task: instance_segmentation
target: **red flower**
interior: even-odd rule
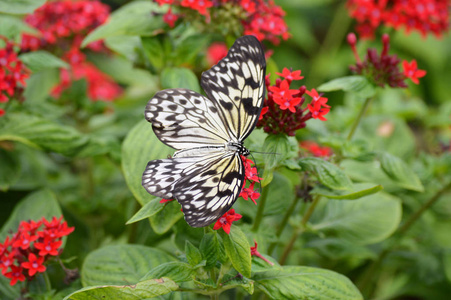
[[[312,153],[315,157],[328,157],[332,155],[333,153],[331,149],[327,147],[322,147],[320,146],[316,143],[312,141],[303,141],[300,143],[300,147],[307,150]]]
[[[207,50],[206,58],[209,65],[212,66],[216,64],[223,58],[227,55],[228,49],[225,43],[215,42],[211,44]]]
[[[162,204],[164,203],[173,201],[175,199],[161,199],[159,203],[163,203]]]
[[[231,226],[233,222],[238,220],[242,218],[243,217],[239,214],[235,214],[235,210],[234,209],[230,209],[230,210],[217,220],[213,228],[215,230],[217,230],[221,228],[228,234],[230,233]]]
[[[34,243],[34,247],[39,250],[39,254],[40,256],[51,255],[55,256],[59,254],[58,252],[58,248],[62,245],[62,241],[55,241],[51,238],[49,237],[45,237],[47,238],[44,238],[43,242],[38,242]]]
[[[264,115],[268,112],[269,108],[270,107],[266,106],[262,108],[259,118],[259,120],[262,120]]]
[[[208,13],[207,8],[209,8],[213,6],[213,3],[210,1],[212,0],[182,0],[181,4],[179,4],[183,7],[192,8],[190,9],[197,10],[200,14],[204,15],[207,15]]]
[[[30,245],[30,243],[38,239],[38,236],[31,236],[26,232],[20,232],[17,239],[12,245],[14,247],[19,247],[23,250],[27,249]]]
[[[169,25],[169,27],[173,28],[175,26],[175,22],[178,20],[178,16],[177,14],[173,14],[171,8],[163,15],[163,21]]]
[[[0,117],[1,117],[5,115],[5,110],[0,108]],[[0,99],[1,101],[1,97],[4,95],[0,95]]]
[[[257,205],[256,201],[254,201],[260,197],[260,193],[255,190],[254,189],[255,182],[252,182],[248,188],[243,187],[239,196],[243,197],[246,200],[251,199],[255,205]]]
[[[282,72],[283,73],[275,73],[278,75],[285,78],[288,82],[289,83],[290,83],[294,80],[300,80],[304,78],[303,76],[300,76],[302,70],[292,71],[292,69],[284,68]]]
[[[421,70],[417,68],[417,64],[416,60],[412,60],[410,63],[405,60],[402,63],[404,71],[404,75],[408,78],[410,78],[415,84],[419,84],[419,82],[418,78],[424,77],[426,75],[426,71],[425,70]]]
[[[30,253],[28,257],[28,262],[24,262],[20,265],[27,270],[28,268],[29,276],[33,276],[38,272],[45,272],[46,268],[46,267],[42,265],[44,261],[44,257],[40,256],[42,257],[37,258],[35,254],[31,253]]]
[[[255,241],[254,239],[255,246],[254,247],[250,247],[251,255],[251,256],[255,256],[260,258],[272,266],[275,264],[273,263],[267,259],[257,251],[257,246],[258,246],[256,242]]]
[[[22,281],[21,282],[25,280],[25,276],[22,272],[23,269],[20,267],[14,265],[12,266],[11,267],[11,271],[4,274],[4,276],[11,279],[10,284],[12,286],[16,284],[18,280],[19,281]]]
[[[273,93],[273,97],[276,102],[278,101],[282,102],[286,99],[291,99],[294,95],[299,93],[299,91],[297,90],[293,90],[289,89],[289,87],[290,83],[286,80],[282,80],[279,86],[271,86],[267,89]]]

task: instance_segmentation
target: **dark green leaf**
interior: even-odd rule
[[[20,160],[19,159],[18,154],[13,151],[8,151],[0,148],[0,159],[1,163],[0,172],[0,190],[5,191],[9,189],[10,185],[14,183],[19,177],[21,170]]]
[[[190,264],[185,263],[177,261],[165,263],[154,268],[147,273],[140,281],[165,277],[169,278],[178,283],[180,283],[192,280],[195,270]]]
[[[127,221],[127,225],[150,217],[156,214],[162,210],[164,210],[163,209],[165,205],[161,203],[160,202],[161,198],[157,198],[155,197],[144,205],[134,216]]]
[[[135,1],[121,7],[110,15],[108,22],[98,27],[85,37],[82,43],[82,48],[92,42],[114,36],[151,36],[156,34],[165,24],[162,18],[162,13],[166,12],[166,8],[160,6],[156,3],[145,1]]]
[[[277,172],[274,172],[274,176],[272,181],[266,188],[268,188],[267,200],[264,212],[266,216],[271,215],[275,215],[284,213],[290,204],[293,200],[295,194],[293,185],[289,179],[285,176]]]
[[[200,93],[200,88],[198,80],[196,76],[190,69],[184,68],[164,68],[161,74],[161,85],[163,89],[176,88],[183,88],[192,90]]]
[[[289,139],[286,135],[279,134],[281,135],[268,135],[265,140],[263,145],[262,152],[269,153],[264,156],[265,160],[265,167],[263,175],[262,185],[264,186],[268,184],[272,181],[273,171],[277,166],[287,158],[292,150],[292,145]]]
[[[370,184],[363,184],[363,186],[356,184],[353,188],[353,192],[348,192],[336,190],[330,190],[323,187],[318,186],[313,189],[310,193],[333,199],[342,199],[353,200],[361,198],[378,192],[384,188],[380,185],[370,187],[366,187]]]
[[[248,279],[244,277],[238,278],[230,278],[230,279],[225,276],[223,279],[223,282],[221,286],[224,289],[240,288],[244,289],[247,293],[252,294],[254,293],[254,281]]]
[[[198,248],[193,245],[192,243],[187,240],[186,239],[185,248],[185,254],[188,261],[191,266],[195,266],[199,264],[202,260],[202,255]]]
[[[36,9],[38,8],[46,2],[45,0],[1,0],[0,3],[0,12],[4,13],[13,14],[24,14],[31,13]]]
[[[177,44],[172,54],[175,65],[192,64],[196,58],[207,45],[209,41],[209,36],[205,34],[191,34],[187,36],[181,41],[177,39]]]
[[[213,266],[215,266],[217,261],[221,261],[225,254],[224,245],[220,242],[216,232],[217,231],[205,234],[201,241],[200,246],[200,251],[202,255],[203,259],[205,259],[207,268]]]
[[[310,267],[296,266],[284,266],[280,268],[254,273],[251,278],[255,281],[256,287],[264,292],[273,299],[288,299],[323,300],[335,299],[352,300],[361,300],[363,298],[359,291],[348,278],[340,274],[324,269]]]
[[[159,234],[163,234],[170,230],[176,222],[180,220],[183,216],[183,213],[181,211],[181,206],[176,200],[169,202],[164,206],[164,209],[155,214],[150,217],[151,226],[154,231]]]
[[[164,50],[161,42],[159,36],[155,36],[151,37],[141,37],[143,49],[145,57],[146,57],[155,70],[160,70],[164,67],[166,58],[165,57],[165,52]]]
[[[353,76],[348,76],[334,79],[319,86],[317,91],[326,92],[341,90],[348,92],[352,92],[357,94],[363,98],[369,98],[375,95],[375,88],[368,81],[364,76],[355,75]]]
[[[176,260],[173,257],[158,249],[148,247],[140,245],[114,245],[101,248],[90,253],[86,258],[83,265],[81,277],[84,286],[90,286],[110,284],[115,285],[120,285],[135,284],[151,269],[168,262]]]
[[[379,153],[379,159],[381,163],[381,167],[386,174],[403,188],[419,192],[423,192],[424,188],[420,180],[416,174],[410,169],[404,161],[397,157],[393,155],[386,152]]]
[[[233,225],[232,226],[229,234],[224,233],[223,237],[225,250],[234,268],[240,273],[244,276],[249,278],[251,274],[251,258],[250,247],[245,234],[237,226]]]
[[[19,57],[26,65],[32,72],[36,72],[40,71],[44,69],[55,68],[69,68],[69,64],[48,52],[43,50],[38,50],[40,51],[35,51],[27,53],[21,54]]]
[[[36,110],[35,107],[38,101],[39,103],[39,108],[47,108],[43,103],[47,104],[43,100],[47,99],[50,93],[54,87],[58,84],[59,80],[59,70],[55,69],[46,69],[39,72],[33,73],[27,80],[27,85],[24,92],[24,96],[26,100],[24,105],[30,105],[30,108]],[[48,110],[45,111],[49,114]],[[30,104],[33,103],[33,105]]]
[[[160,279],[156,279],[139,282],[135,285],[105,286],[86,287],[65,297],[64,300],[73,300],[106,299],[140,300],[145,300],[170,293],[178,289],[178,285],[173,281],[168,278],[162,278]]]
[[[299,163],[303,169],[315,172],[318,176],[321,183],[330,188],[336,190],[348,190],[352,189],[352,185],[351,181],[348,177],[340,168],[329,162],[319,158],[310,157],[308,158],[303,158],[299,160]]]

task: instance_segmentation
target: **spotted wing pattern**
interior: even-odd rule
[[[244,180],[244,167],[240,157],[232,152],[222,152],[214,152],[207,156],[186,157],[156,160],[149,162],[143,176],[143,185],[149,193],[162,198],[176,198],[181,205],[187,222],[191,227],[203,227],[215,222],[219,218],[232,206],[241,190]]]
[[[254,36],[245,36],[238,39],[230,49],[227,56],[209,70],[202,74],[201,84],[209,99],[214,99],[214,103],[219,112],[230,137],[238,141],[242,141],[251,133],[257,122],[261,112],[264,98],[265,84],[264,86],[266,65],[264,52],[260,43]]]

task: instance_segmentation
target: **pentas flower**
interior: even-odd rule
[[[428,34],[431,33],[439,37],[449,29],[449,0],[395,0],[391,1],[383,0],[347,0],[347,7],[351,17],[355,18],[358,24],[356,28],[359,35],[363,38],[372,38],[376,29],[382,25],[392,27],[396,29],[405,28],[406,32],[417,31],[421,33],[424,37]]]
[[[262,255],[258,252],[257,247],[258,246],[257,241],[256,243],[254,239],[254,243],[255,245],[254,247],[250,247],[251,256],[255,256],[258,257],[266,262],[272,266],[275,264],[273,263],[267,259]]]
[[[178,19],[179,17],[179,15],[172,13],[172,9],[170,8],[163,16],[163,21],[169,25],[172,29],[175,25],[175,23]]]
[[[245,174],[243,186],[239,196],[244,198],[246,200],[251,199],[257,206],[256,200],[260,197],[260,193],[259,193],[257,188],[255,188],[255,183],[263,179],[258,176],[258,172],[256,167],[254,166],[254,162],[250,159],[246,158],[245,156],[241,156],[244,166],[245,170]],[[246,189],[247,182],[251,183]]]
[[[285,68],[282,73],[276,73],[283,78],[276,79],[275,85],[271,85],[268,74],[265,82],[267,89],[267,97],[264,101],[264,105],[257,126],[259,128],[263,128],[264,131],[270,134],[277,134],[284,133],[294,137],[296,130],[306,127],[306,121],[313,118],[325,121],[327,119],[323,117],[330,111],[330,106],[326,104],[328,100],[317,93],[315,89],[308,91],[305,86],[295,89],[290,88],[292,81],[300,80],[304,78],[301,74],[300,70],[295,71]],[[304,94],[310,95],[313,99],[310,103],[303,107],[305,100]]]
[[[407,86],[405,81],[408,77],[414,82],[418,84],[418,78],[423,77],[426,73],[425,71],[417,69],[417,65],[415,60],[410,64],[405,61],[403,62],[404,68],[404,72],[402,72],[399,65],[401,61],[397,56],[388,54],[390,38],[387,34],[382,35],[383,48],[381,54],[378,54],[376,49],[370,47],[367,51],[367,54],[364,60],[362,61],[359,56],[356,49],[356,44],[357,40],[355,34],[351,33],[347,35],[347,40],[352,50],[356,60],[356,66],[350,66],[350,70],[354,73],[365,76],[376,85],[383,87],[387,84],[391,87],[398,88],[406,88]]]
[[[66,222],[62,221],[62,217],[58,218],[54,217],[49,221],[44,218],[38,221],[24,221],[20,222],[18,230],[11,237],[7,236],[4,242],[0,244],[0,268],[2,275],[10,279],[10,285],[15,285],[17,281],[32,280],[37,273],[45,272],[46,268],[44,265],[51,256],[55,256],[61,253],[62,238],[70,234],[74,229],[74,227],[68,227]]]
[[[216,64],[223,58],[227,55],[228,51],[228,48],[225,43],[219,42],[214,42],[208,47],[206,55],[206,58],[209,65],[212,66]]]
[[[236,214],[234,209],[230,209],[227,213],[225,213],[222,217],[218,219],[213,228],[215,230],[217,230],[221,228],[228,234],[230,233],[231,226],[233,222],[241,219],[243,215],[237,214]]]
[[[0,36],[0,39],[4,41],[4,47],[0,49],[0,104],[9,102],[11,99],[15,99],[19,101],[23,101],[23,92],[26,85],[25,79],[29,78],[30,72],[19,59],[14,49],[14,43]],[[0,117],[5,114],[4,108],[0,107]]]
[[[322,147],[315,142],[313,141],[303,141],[300,143],[300,147],[308,151],[316,157],[326,157],[324,158],[330,157],[333,153],[332,149],[328,147]]]

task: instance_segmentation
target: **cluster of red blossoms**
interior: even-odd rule
[[[316,157],[325,157],[325,158],[329,157],[333,154],[333,150],[328,147],[322,147],[315,142],[313,141],[303,141],[300,143],[300,147],[306,150],[312,154]]]
[[[62,238],[72,233],[75,227],[68,227],[66,221],[62,222],[62,216],[59,218],[54,217],[50,222],[44,218],[38,221],[21,222],[17,231],[11,238],[8,236],[3,243],[0,243],[0,268],[2,275],[10,279],[10,286],[14,285],[19,281],[30,280],[38,273],[45,272],[46,268],[44,265],[47,260],[53,256],[57,256],[61,254]]]
[[[288,28],[284,20],[285,13],[280,6],[275,5],[274,1],[256,0],[204,0],[200,1],[194,0],[154,0],[161,5],[166,4],[173,5],[163,17],[164,21],[171,27],[175,26],[175,22],[181,17],[192,11],[196,11],[200,14],[206,16],[206,22],[209,23],[211,18],[215,18],[221,14],[221,11],[227,11],[227,17],[233,16],[239,19],[243,31],[245,35],[254,35],[260,40],[268,40],[274,44],[278,44],[281,38],[286,40],[289,37]],[[177,7],[181,13],[172,13],[172,7]]]
[[[25,79],[29,77],[29,70],[25,66],[18,58],[17,54],[14,50],[14,44],[6,39],[0,37],[4,41],[5,45],[4,48],[0,48],[0,103],[7,103],[12,97],[22,102],[22,95],[24,88],[26,85]],[[0,117],[5,114],[5,110],[0,107]]]
[[[362,38],[372,38],[377,27],[382,24],[397,29],[404,26],[408,34],[411,31],[418,31],[424,36],[431,32],[439,37],[443,33],[448,31],[449,27],[449,8],[450,4],[448,0],[395,0],[391,1],[385,0],[348,0],[347,5],[350,16],[356,19],[358,23],[356,30]]]
[[[366,76],[370,81],[379,86],[384,87],[386,83],[391,87],[398,87],[403,88],[407,87],[405,80],[409,77],[415,84],[419,83],[418,79],[426,75],[426,71],[417,69],[417,63],[414,59],[410,63],[406,61],[402,61],[403,71],[398,67],[401,61],[396,55],[389,55],[388,53],[390,40],[388,34],[382,35],[383,49],[380,55],[378,54],[376,49],[370,47],[367,51],[367,55],[362,63],[356,49],[356,44],[357,40],[355,34],[351,33],[347,35],[347,40],[353,52],[356,59],[356,66],[350,66],[350,70],[354,73]]]
[[[271,86],[270,82],[269,75],[266,76],[266,80],[267,94],[257,127],[262,128],[266,133],[273,134],[285,133],[291,136],[295,136],[295,131],[306,126],[306,121],[312,118],[324,121],[327,119],[324,117],[330,110],[330,106],[326,104],[328,99],[319,94],[315,89],[308,91],[304,85],[297,89],[290,89],[291,82],[295,80],[300,80],[304,78],[301,74],[300,70],[294,71],[284,68],[283,73],[275,73],[282,77],[277,79],[275,85]],[[309,95],[312,99],[311,103],[307,104],[307,107],[301,108],[305,101],[304,94]]]
[[[56,86],[52,92],[52,96],[59,97],[63,91],[69,88],[75,80],[86,79],[88,88],[88,96],[93,100],[111,101],[118,97],[122,91],[120,87],[110,77],[103,73],[94,65],[86,61],[86,57],[79,49],[82,41],[85,36],[94,29],[105,22],[109,15],[109,7],[96,0],[91,1],[89,0],[60,0],[47,3],[25,18],[26,22],[40,31],[40,36],[36,37],[28,34],[23,34],[21,47],[25,51],[32,51],[40,49],[45,49],[61,57],[70,64],[70,69],[61,69],[60,78],[60,84]],[[101,40],[90,44],[86,47],[93,51],[107,51]],[[61,49],[66,52],[63,55]]]

